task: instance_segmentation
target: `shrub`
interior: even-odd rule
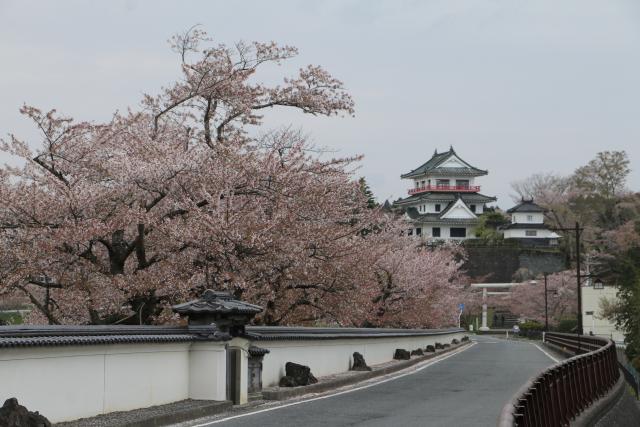
[[[561,319],[557,326],[556,330],[559,332],[563,332],[567,333],[571,332],[575,332],[577,325],[577,319],[573,318],[565,318]]]
[[[535,321],[528,321],[519,325],[521,331],[541,331],[544,329],[544,325],[542,323]]]

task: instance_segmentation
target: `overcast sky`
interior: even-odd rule
[[[491,173],[479,180],[484,194],[497,196],[500,207],[511,207],[510,183],[539,171],[568,174],[603,150],[627,150],[632,162],[631,189],[640,190],[640,173],[636,166],[640,157],[640,2],[632,0],[466,1],[445,0],[261,1],[50,1],[0,0],[0,136],[12,132],[35,142],[38,138],[29,122],[17,113],[24,102],[46,109],[55,108],[80,120],[107,120],[114,110],[138,105],[142,93],[154,93],[179,76],[178,60],[165,41],[173,34],[200,23],[218,42],[229,43],[239,40],[274,41],[299,47],[300,56],[276,71],[284,76],[309,63],[321,65],[344,82],[357,103],[355,118],[313,118],[294,112],[269,114],[267,126],[291,125],[304,130],[317,144],[334,148],[344,155],[365,154],[359,174],[365,176],[379,199],[403,197],[409,184],[398,177],[429,159],[435,149],[446,150],[451,144],[464,160]]]

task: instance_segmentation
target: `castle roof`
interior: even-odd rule
[[[417,209],[412,207],[407,209],[406,213],[410,220],[417,223],[433,223],[447,225],[473,225],[477,224],[478,220],[477,218],[443,218],[442,215],[448,211],[446,208],[445,211],[437,213],[430,213],[420,214]]]
[[[534,203],[532,199],[527,200],[523,198],[519,204],[507,210],[508,213],[543,213],[548,210]]]
[[[426,192],[417,194],[398,200],[393,203],[394,206],[401,206],[425,201],[432,202],[440,202],[447,203],[454,202],[457,198],[461,198],[466,203],[488,203],[496,201],[496,197],[487,196],[479,193],[468,193]]]
[[[401,178],[412,178],[428,174],[432,175],[465,176],[479,176],[486,175],[488,171],[477,168],[469,164],[458,156],[451,146],[449,151],[441,153],[434,152],[433,156],[426,162],[417,168],[407,173],[401,175]]]
[[[460,195],[457,195],[454,200],[450,201],[442,211],[435,213],[420,213],[416,207],[409,207],[405,210],[407,215],[412,221],[421,223],[430,222],[442,224],[461,225],[473,225],[478,222],[478,218],[468,207]],[[462,210],[467,217],[451,216],[447,214],[454,209]]]

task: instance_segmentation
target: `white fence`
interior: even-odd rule
[[[281,377],[285,375],[285,362],[295,362],[309,366],[314,376],[324,376],[348,371],[353,363],[352,356],[355,351],[361,353],[369,365],[384,363],[392,360],[395,349],[401,348],[410,351],[420,348],[424,350],[427,345],[450,343],[454,339],[461,340],[465,333],[464,329],[428,330],[410,330],[355,328],[270,328],[255,327],[246,329],[255,344],[270,351],[264,358],[262,376],[263,386],[268,387],[277,385]]]
[[[290,361],[308,365],[316,376],[323,376],[350,370],[354,351],[363,354],[368,364],[373,365],[392,360],[395,349],[401,348],[409,351],[439,342],[445,344],[464,336],[463,329],[435,330],[406,330],[388,329],[248,327],[246,336],[232,339],[212,325],[193,327],[102,327],[98,326],[76,327],[0,327],[0,402],[14,396],[30,410],[39,412],[53,422],[67,421],[117,411],[124,411],[174,402],[186,399],[228,400],[227,373],[229,366],[227,348],[239,349],[242,356],[236,362],[234,384],[240,403],[247,399],[249,345],[267,348],[271,352],[264,357],[262,378],[264,387],[275,385],[284,374],[285,364]]]

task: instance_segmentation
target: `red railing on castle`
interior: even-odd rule
[[[480,186],[474,186],[462,185],[458,186],[454,185],[428,185],[422,187],[412,188],[408,190],[409,195],[418,194],[424,192],[480,192]]]
[[[545,341],[578,355],[548,368],[539,375],[529,380],[511,400],[504,406],[498,423],[499,427],[524,426],[566,426],[588,407],[606,394],[616,383],[619,377],[615,345],[613,341],[599,337],[557,333],[546,333]]]

